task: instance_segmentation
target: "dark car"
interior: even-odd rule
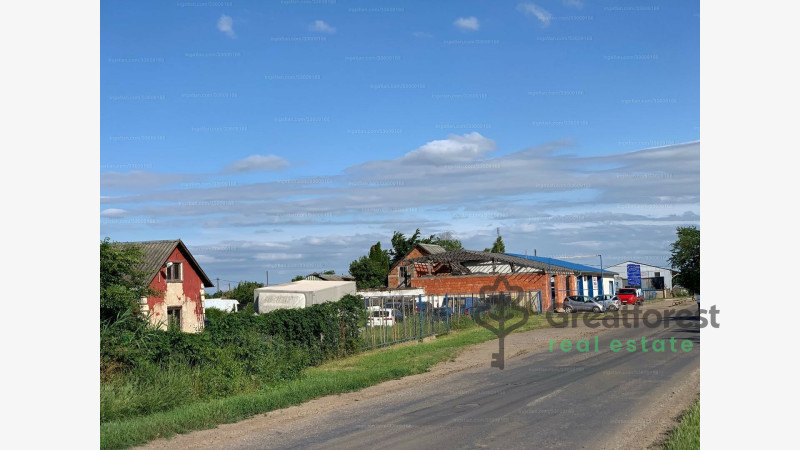
[[[422,301],[424,302],[421,303],[421,307],[423,314],[426,314],[432,309],[430,303]],[[420,310],[420,303],[416,302],[414,304],[414,312],[419,314]]]
[[[448,316],[452,316],[452,307],[439,307],[437,308],[433,308],[431,314],[434,320],[445,320]]]

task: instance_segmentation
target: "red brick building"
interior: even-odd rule
[[[200,332],[204,327],[204,310],[205,288],[214,286],[182,241],[178,240],[150,241],[124,243],[120,245],[136,245],[145,253],[141,269],[150,281],[149,287],[158,291],[164,295],[140,299],[142,312],[148,315],[151,322],[163,329],[173,326],[185,332]]]
[[[438,245],[430,244],[417,244],[414,248],[399,261],[390,267],[387,285],[388,289],[412,287],[409,283],[412,274],[408,271],[408,267],[404,263],[404,261],[425,256],[438,254],[446,252],[444,248]]]
[[[408,287],[424,287],[426,295],[438,295],[464,293],[529,291],[539,290],[542,294],[542,307],[545,311],[560,307],[565,297],[576,293],[576,274],[574,270],[567,268],[499,253],[482,252],[461,249],[448,252],[444,251],[417,257],[416,248],[393,268],[399,273],[403,267],[407,277]]]

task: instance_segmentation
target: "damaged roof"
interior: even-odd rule
[[[446,264],[450,266],[453,274],[458,275],[463,275],[473,273],[462,263],[484,263],[489,262],[504,263],[515,267],[527,267],[536,269],[542,273],[562,274],[569,275],[575,273],[571,269],[555,265],[540,262],[501,253],[495,253],[462,249],[458,249],[425,256],[408,260],[407,263],[419,263]]]

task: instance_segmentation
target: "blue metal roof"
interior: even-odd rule
[[[543,257],[509,253],[504,253],[507,255],[540,262],[545,264],[549,264],[566,268],[579,272],[586,273],[600,274],[601,272],[600,268],[585,265],[547,257]],[[609,276],[617,275],[617,273],[603,269],[602,272],[604,276],[608,275]]]

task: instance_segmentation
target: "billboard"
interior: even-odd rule
[[[627,280],[628,286],[641,286],[641,270],[640,265],[636,264],[627,264]]]

